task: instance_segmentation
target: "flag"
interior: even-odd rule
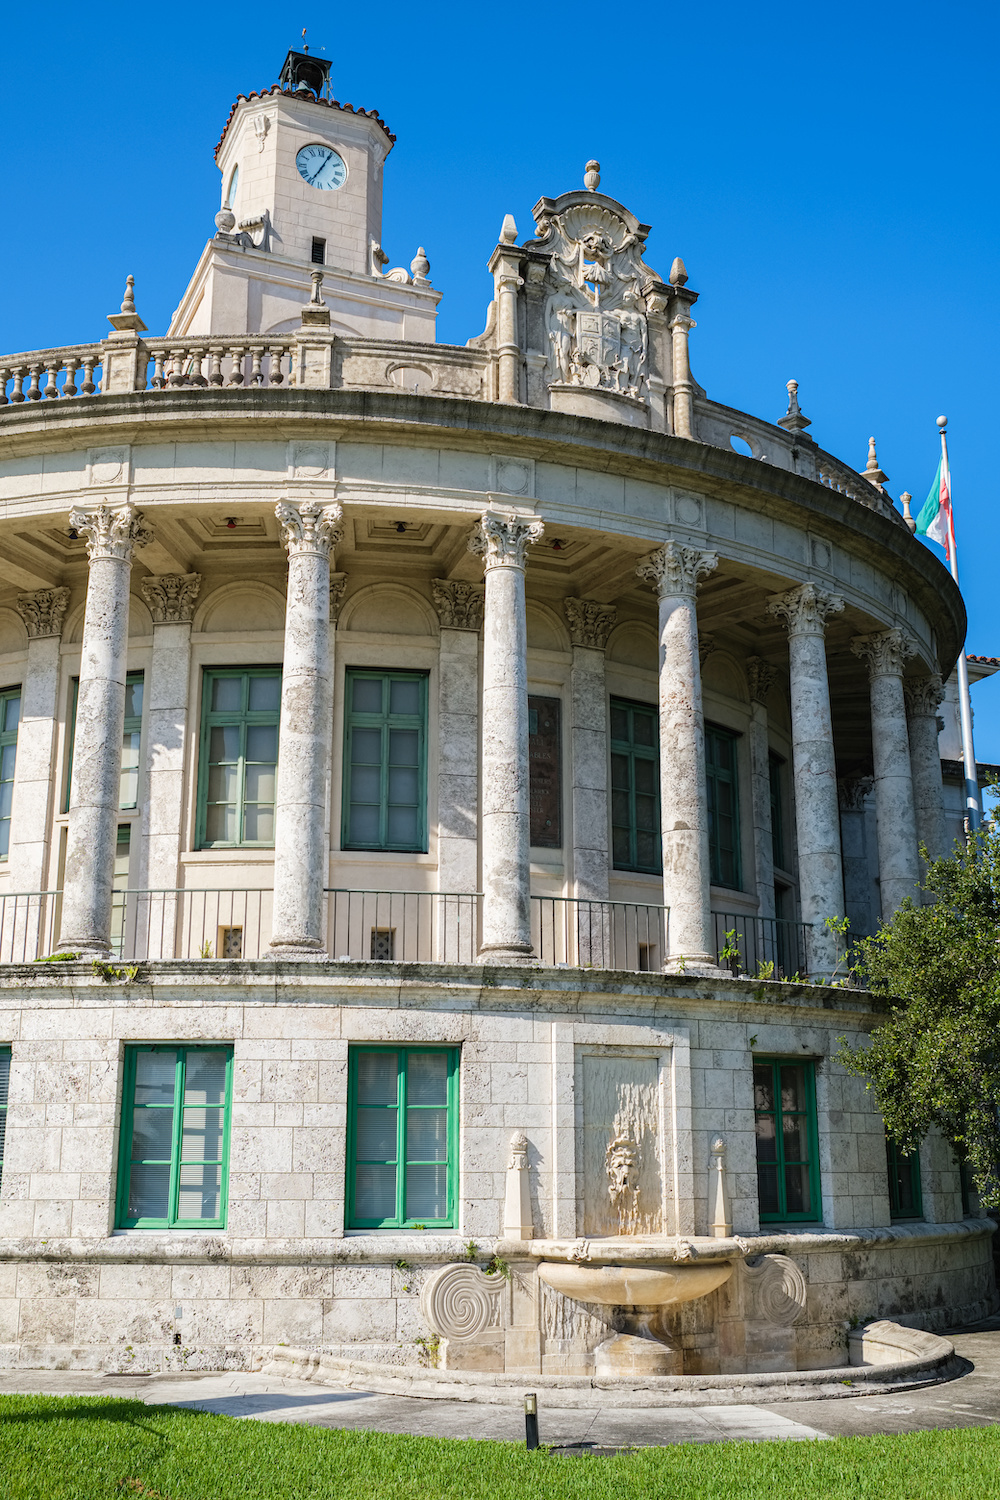
[[[919,535],[924,535],[944,548],[950,563],[954,555],[954,532],[949,473],[946,459],[942,456],[935,478],[927,498],[918,514],[916,530]]]

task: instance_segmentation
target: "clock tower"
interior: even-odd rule
[[[334,332],[432,342],[439,293],[431,287],[422,249],[410,266],[385,271],[388,260],[381,247],[383,168],[395,139],[376,112],[340,103],[330,94],[330,62],[305,52],[288,52],[278,84],[266,91],[237,98],[214,154],[221,176],[221,207],[216,216],[216,233],[206,246],[168,332],[175,335],[281,333],[295,328],[311,290],[311,272],[324,267],[323,293]]]

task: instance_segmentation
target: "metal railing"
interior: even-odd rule
[[[532,896],[531,901],[531,935],[536,954],[543,964],[653,972],[662,970],[667,951],[668,908],[656,905],[548,896]]]
[[[370,961],[474,963],[480,944],[480,893],[393,891],[331,888],[328,892],[328,950],[332,958]]]
[[[762,978],[790,978],[795,975],[805,975],[807,971],[806,937],[810,924],[779,918],[765,918],[751,915],[713,912],[714,944],[722,967],[730,969],[734,975],[745,974]]]
[[[57,935],[59,900],[62,892],[44,891],[29,893],[13,893],[0,896],[0,963],[25,963],[51,952]]]
[[[122,890],[113,891],[111,939],[112,951],[123,960],[216,958],[223,959],[257,959],[265,956],[272,928],[272,890],[263,888],[225,889],[178,888]]]

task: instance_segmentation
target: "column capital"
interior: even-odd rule
[[[653,586],[659,597],[672,596],[694,597],[701,577],[713,572],[718,564],[718,554],[684,546],[674,541],[667,541],[657,550],[639,562],[636,568],[636,575]]]
[[[329,618],[332,625],[337,624],[343,603],[343,598],[349,575],[342,573],[331,573],[329,587]]]
[[[200,573],[172,574],[144,577],[140,583],[141,591],[151,611],[154,624],[167,623],[174,624],[191,622],[195,603],[199,593],[202,580]]]
[[[703,669],[706,661],[716,650],[716,639],[714,634],[705,632],[699,632],[698,639],[699,668]]]
[[[154,533],[145,523],[143,514],[129,502],[114,510],[104,504],[89,510],[79,507],[72,509],[69,520],[71,527],[85,538],[89,561],[108,558],[131,562],[134,549],[152,542]]]
[[[617,607],[593,600],[573,597],[565,599],[563,605],[573,646],[604,650],[611,630],[617,620]]]
[[[434,605],[442,627],[478,632],[482,625],[484,606],[484,587],[459,580],[432,579],[431,584]]]
[[[485,512],[471,533],[468,544],[469,551],[484,558],[485,570],[500,566],[524,569],[527,547],[540,539],[544,531],[543,522],[512,513],[506,516],[493,512]]]
[[[903,686],[907,712],[910,717],[923,716],[936,717],[938,708],[945,695],[944,687],[940,675],[935,672],[926,676],[904,679]]]
[[[811,583],[806,583],[796,588],[772,597],[767,606],[768,612],[784,622],[790,635],[801,634],[823,635],[829,615],[843,611],[846,602],[841,597],[826,591]]]
[[[837,782],[839,807],[841,811],[847,813],[863,811],[865,800],[874,788],[874,776],[865,774],[855,774],[855,775],[839,778]]]
[[[275,512],[279,525],[282,542],[290,556],[312,555],[327,558],[343,535],[343,509],[337,502],[322,507],[315,501],[306,501],[297,505],[283,500],[276,505]]]
[[[917,651],[914,642],[898,628],[852,638],[851,646],[852,653],[866,661],[871,679],[884,676],[901,677],[906,659]]]
[[[53,589],[42,589],[33,593],[20,595],[16,601],[16,607],[25,625],[29,639],[60,636],[64,617],[70,595],[67,586]]]
[[[778,673],[775,667],[756,654],[746,658],[746,670],[750,697],[752,701],[763,704],[769,691],[777,679]]]

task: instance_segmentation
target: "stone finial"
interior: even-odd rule
[[[767,695],[777,678],[777,669],[761,657],[754,655],[747,658],[746,667],[749,692],[752,701],[762,704],[766,701]]]
[[[777,425],[789,431],[795,432],[803,430],[811,424],[811,419],[806,418],[801,410],[798,399],[798,382],[793,379],[785,383],[788,394],[788,405],[784,416],[778,419]]]
[[[710,1145],[710,1199],[712,1211],[710,1226],[713,1237],[720,1239],[728,1238],[732,1231],[732,1220],[726,1176],[726,1143],[724,1138],[720,1135],[713,1138]]]
[[[349,577],[344,573],[331,573],[329,588],[329,618],[331,624],[336,625],[338,621],[343,602],[343,597]]]
[[[425,248],[420,246],[416,255],[410,264],[410,270],[415,284],[427,284],[429,280],[430,263],[426,255]]]
[[[605,649],[610,632],[617,620],[617,607],[593,600],[578,598],[566,598],[563,603],[564,610],[569,628],[572,645],[601,650]]]
[[[669,281],[672,286],[683,286],[687,284],[689,278],[684,261],[680,256],[676,256],[672,263],[669,275]]]
[[[905,491],[899,496],[903,511],[903,516],[905,523],[911,534],[915,534],[916,530],[917,522],[911,513],[910,504],[912,497],[910,493]]]
[[[61,634],[63,620],[71,592],[66,586],[54,589],[44,589],[17,597],[16,606],[26,628],[29,639],[57,637]]]
[[[173,574],[146,577],[141,580],[140,587],[151,612],[154,624],[165,623],[175,624],[191,622],[202,579],[199,573],[185,575]]]
[[[864,809],[865,801],[874,788],[874,777],[869,774],[856,774],[850,776],[839,778],[837,783],[839,808],[842,813],[861,813]]]
[[[135,333],[145,331],[147,326],[138,315],[136,311],[134,295],[134,276],[127,275],[125,290],[119,313],[108,315],[108,320],[116,332],[131,332]]]
[[[600,174],[600,163],[595,160],[590,160],[585,164],[584,182],[585,188],[589,191],[595,191],[599,188],[601,179]]]
[[[134,296],[134,290],[135,280],[133,275],[129,274],[126,279],[126,285],[123,300],[120,307],[120,311],[124,314],[135,314],[136,310]]]
[[[324,278],[324,273],[319,270],[314,270],[310,273],[311,281],[311,293],[308,303],[303,307],[301,315],[301,322],[304,327],[328,327],[330,323],[330,311],[322,296],[322,285]]]
[[[636,568],[636,575],[653,586],[659,596],[676,595],[694,596],[700,579],[715,570],[718,564],[718,554],[684,546],[669,540],[653,553],[640,561]]]
[[[310,272],[312,285],[310,300],[311,306],[321,307],[326,305],[323,299],[321,290],[324,277],[324,272],[317,270]]]
[[[230,235],[236,224],[236,218],[229,205],[225,205],[216,213],[214,221],[217,229],[221,234]]]
[[[507,245],[515,245],[517,238],[517,227],[513,215],[508,212],[504,217],[500,233],[500,243]]]
[[[790,634],[823,634],[829,616],[844,610],[845,602],[843,598],[821,589],[811,583],[807,583],[772,598],[767,605],[768,613],[783,621]]]
[[[876,452],[876,438],[872,435],[869,439],[867,464],[861,476],[880,490],[889,477],[880,468]]]
[[[902,676],[906,659],[916,653],[916,647],[913,641],[900,630],[896,628],[853,638],[851,644],[852,653],[867,662],[871,679],[882,676]]]
[[[904,695],[908,717],[912,718],[921,716],[936,717],[938,708],[945,696],[945,692],[941,677],[937,672],[922,677],[906,678],[903,683]]]
[[[459,580],[434,579],[431,583],[433,599],[442,627],[479,632],[482,624],[484,604],[484,591],[482,587]]]
[[[313,501],[307,501],[297,506],[287,502],[279,502],[275,509],[283,544],[290,555],[312,554],[327,557],[343,536],[343,508],[336,502],[323,507]]]
[[[469,537],[468,550],[483,557],[486,570],[495,566],[511,566],[521,568],[525,566],[527,547],[541,539],[545,525],[539,520],[532,520],[513,514],[506,517],[492,512],[485,512]]]
[[[152,541],[154,533],[145,523],[143,516],[130,502],[113,511],[104,504],[89,510],[78,507],[70,512],[70,526],[85,539],[89,561],[108,558],[130,562],[134,548],[146,545]]]

